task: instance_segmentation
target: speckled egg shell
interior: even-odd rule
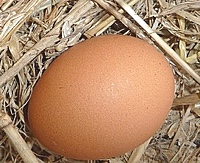
[[[31,130],[35,136],[43,146],[54,152],[69,158],[86,160],[89,159],[99,159],[117,156],[133,149],[143,143],[157,131],[165,121],[173,101],[174,93],[174,80],[172,71],[165,57],[151,45],[144,41],[130,36],[112,35],[107,36],[101,36],[86,40],[72,47],[57,58],[47,69],[35,87],[30,101],[28,113],[28,118]]]

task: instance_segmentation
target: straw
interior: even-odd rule
[[[8,115],[8,114],[2,112],[0,108],[0,129],[1,129],[5,132],[15,148],[25,163],[39,163],[38,159],[36,157],[30,149],[24,140],[18,132],[18,131],[13,124],[11,119]]]
[[[200,87],[198,82],[191,77],[192,75],[199,78],[194,72],[200,74],[199,66],[200,56],[200,39],[200,22],[199,1],[192,0],[187,2],[177,0],[173,1],[157,0],[159,1],[124,0],[125,5],[121,4],[122,1],[106,0],[98,0],[99,6],[97,1],[85,0],[40,0],[36,1],[18,0],[0,0],[0,86],[1,102],[1,121],[5,118],[4,127],[0,132],[0,162],[26,162],[29,160],[22,160],[23,157],[36,156],[39,162],[52,163],[104,163],[167,162],[187,162],[191,163],[199,161],[199,145],[200,123],[199,119],[200,115],[200,109],[199,97]],[[88,38],[105,34],[119,34],[135,36],[143,39],[164,52],[168,54],[166,57],[173,70],[175,79],[175,97],[173,106],[165,122],[158,132],[154,135],[148,141],[132,151],[118,157],[101,160],[91,160],[85,161],[69,159],[55,154],[42,147],[32,136],[25,123],[25,112],[35,84],[39,79],[52,61],[64,51],[78,43]],[[169,52],[162,48],[163,43],[158,40],[161,38],[174,52]],[[21,145],[16,144],[27,144],[29,151],[22,152]],[[177,60],[181,58],[181,62],[186,62],[192,70],[183,64],[178,64]],[[170,53],[178,56],[174,60]],[[20,138],[12,138],[18,135]],[[156,38],[155,33],[160,36]],[[149,128],[144,126],[144,130]]]
[[[65,22],[69,22],[72,24],[77,21],[80,17],[90,9],[93,7],[93,3],[92,3],[85,0],[83,1],[79,1],[76,5],[80,7],[77,7],[73,10],[71,10],[71,13],[63,19],[62,20],[57,26],[48,33],[36,44],[25,54],[15,63],[13,67],[12,67],[8,70],[2,75],[0,77],[0,86],[4,84],[4,83],[8,81],[13,77],[25,66],[29,63],[40,54],[41,51],[48,47],[52,46],[58,41],[59,29],[63,24]],[[4,33],[0,35],[0,39],[2,39],[7,36],[7,31],[4,35]],[[23,22],[21,19],[20,22]],[[23,15],[22,16],[24,19]],[[77,16],[72,16],[75,15]],[[1,41],[0,44],[1,46]]]
[[[200,84],[200,77],[187,63],[183,61],[175,51],[159,36],[154,32],[144,20],[139,17],[129,5],[122,0],[116,0],[122,7],[141,27],[154,39],[167,53],[187,72]],[[98,2],[99,2],[99,0],[95,0]]]

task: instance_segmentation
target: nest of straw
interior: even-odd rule
[[[200,97],[199,93],[200,89],[200,63],[200,38],[200,2],[195,0],[186,1],[176,0],[171,1],[159,0],[84,0],[39,0],[35,1],[23,0],[0,0],[0,7],[0,98],[1,102],[0,113],[0,162],[4,163],[15,162],[33,162],[80,163],[84,161],[71,160],[52,153],[46,150],[41,146],[34,139],[26,125],[25,115],[27,108],[27,104],[30,98],[34,85],[51,62],[64,51],[75,44],[88,38],[104,34],[114,34],[133,35],[147,41],[155,46],[162,51],[166,55],[175,75],[176,85],[175,99],[171,110],[165,122],[160,130],[145,143],[131,152],[123,155],[117,158],[111,158],[106,160],[88,161],[86,162],[107,163],[127,163],[150,162],[156,163],[171,162],[200,162]]]

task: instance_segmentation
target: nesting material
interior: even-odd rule
[[[27,145],[41,161],[47,162],[79,163],[83,161],[72,160],[60,156],[50,152],[45,149],[34,139],[26,125],[25,114],[27,110],[27,105],[35,85],[51,62],[64,51],[70,47],[90,37],[105,34],[115,34],[132,35],[141,38],[150,43],[164,53],[173,70],[175,78],[175,97],[180,99],[175,101],[172,109],[167,117],[166,121],[157,133],[148,141],[132,152],[128,152],[120,157],[112,158],[106,160],[88,161],[89,162],[131,163],[138,162],[200,162],[199,148],[200,146],[200,126],[199,97],[197,96],[200,91],[200,87],[198,81],[193,79],[190,74],[195,72],[198,79],[200,72],[199,62],[200,56],[199,50],[200,46],[199,35],[200,28],[199,17],[199,2],[195,0],[191,0],[187,2],[178,0],[170,1],[158,0],[160,1],[146,0],[125,0],[131,7],[137,15],[145,21],[151,30],[160,36],[177,54],[180,58],[193,69],[186,74],[186,67],[178,65],[173,58],[168,55],[168,51],[164,51],[162,47],[151,36],[152,33],[146,33],[140,24],[130,15],[123,10],[119,0],[115,1],[111,0],[106,1],[100,0],[91,1],[89,0],[40,0],[36,1],[20,0],[2,0],[0,3],[0,93],[4,99],[1,102],[2,107],[1,111],[5,112],[10,116],[15,127]],[[3,130],[0,130],[0,162],[22,162],[22,160]],[[105,4],[100,7],[96,2]]]

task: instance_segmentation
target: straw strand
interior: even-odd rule
[[[116,0],[117,3],[133,18],[148,34],[164,49],[178,64],[200,84],[200,77],[186,62],[182,60],[179,56],[165,41],[150,28],[148,24],[135,13],[133,9],[122,0]]]
[[[0,129],[2,129],[7,135],[15,148],[18,152],[21,157],[25,163],[39,163],[38,159],[36,157],[32,152],[21,136],[12,123],[12,121],[10,117],[7,114],[0,111]]]
[[[40,52],[46,48],[54,45],[56,41],[60,40],[58,38],[60,28],[63,24],[64,22],[68,21],[71,23],[73,23],[80,18],[82,14],[86,13],[87,11],[93,7],[93,3],[90,3],[86,0],[87,4],[86,2],[83,9],[82,2],[84,1],[80,1],[80,3],[81,5],[75,9],[72,9],[70,14],[64,19],[54,28],[48,33],[47,33],[45,37],[42,38],[39,42],[35,44],[33,48],[31,49],[20,58],[14,65],[14,66],[9,69],[3,74],[0,77],[0,86],[7,82],[8,81],[13,77],[25,66],[29,63],[40,54]],[[71,15],[76,15],[76,17],[72,17]],[[78,3],[77,4],[78,6]],[[73,13],[75,14],[72,14]]]

